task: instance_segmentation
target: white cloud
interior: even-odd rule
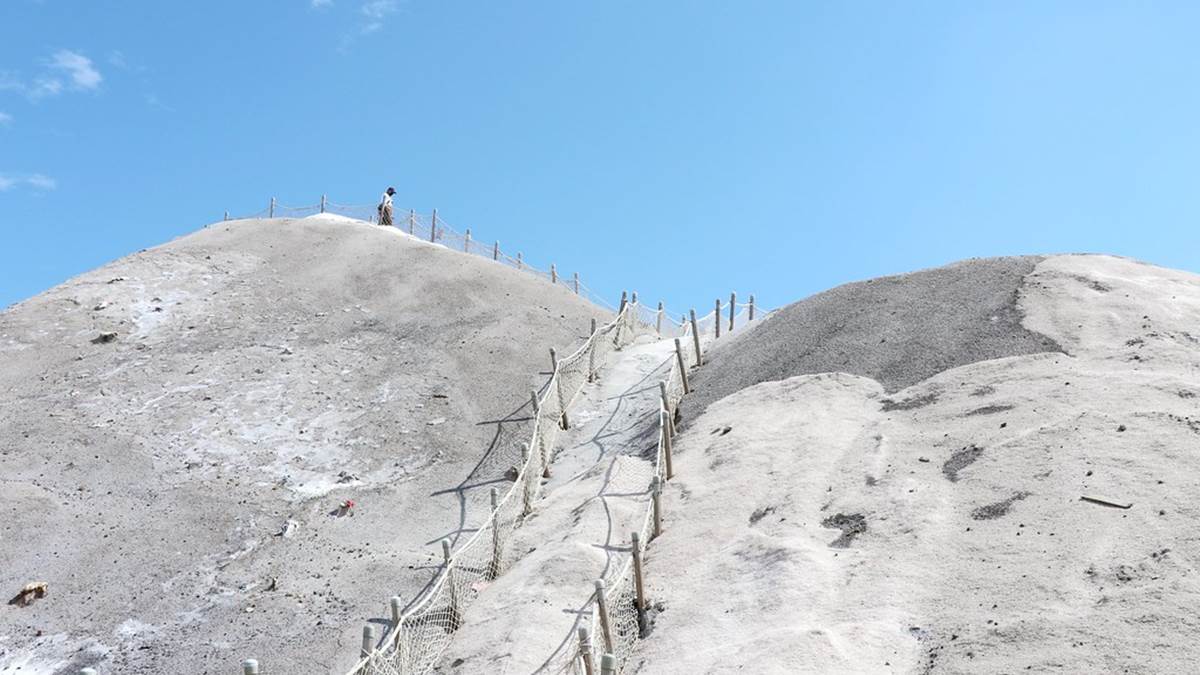
[[[0,174],[0,192],[4,192],[9,191],[21,186],[27,186],[37,192],[45,192],[53,190],[57,188],[57,182],[54,178],[38,173],[23,176],[8,174]]]
[[[361,13],[365,16],[375,21],[380,21],[389,15],[395,12],[397,8],[397,4],[396,0],[371,0],[361,5]]]
[[[88,90],[96,89],[100,84],[103,78],[90,59],[78,53],[68,50],[60,50],[54,54],[50,63],[52,68],[68,73],[72,81],[77,88]]]
[[[53,178],[39,173],[35,173],[26,179],[27,184],[38,190],[45,191],[53,190],[57,188],[57,181]]]
[[[310,6],[313,8],[322,8],[330,6],[333,4],[333,0],[310,0]]]
[[[26,95],[30,98],[35,100],[46,97],[58,95],[62,92],[63,86],[60,80],[53,78],[39,78],[30,86],[26,88]]]
[[[9,124],[13,121],[13,116],[0,110],[0,126],[5,126]]]

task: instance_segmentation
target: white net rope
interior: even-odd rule
[[[544,469],[551,463],[562,416],[594,373],[604,366],[610,353],[631,342],[636,334],[636,306],[631,304],[610,323],[600,328],[574,353],[559,360],[548,385],[538,397],[538,408],[515,480],[477,531],[463,544],[453,551],[430,589],[405,612],[374,651],[360,660],[351,671],[351,675],[408,675],[426,673],[434,666],[461,624],[463,610],[487,582],[495,578],[511,565],[515,553],[507,550],[506,545],[514,531],[531,511],[539,489]]]

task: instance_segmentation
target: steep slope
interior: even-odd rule
[[[598,310],[569,292],[518,271],[411,239],[400,232],[332,218],[225,222],[83,275],[0,314],[0,585],[10,596],[31,580],[49,582],[49,595],[28,606],[0,606],[0,672],[75,673],[83,665],[100,664],[101,672],[228,673],[242,657],[258,657],[269,673],[338,672],[354,660],[363,620],[384,620],[388,595],[413,600],[437,569],[429,564],[438,538],[468,531],[487,490],[515,462],[531,389],[545,383],[549,349],[578,344]]]
[[[896,391],[951,368],[988,359],[1059,350],[1055,342],[1024,327],[1015,303],[1022,280],[1040,260],[1037,256],[970,260],[938,268],[847,284],[788,305],[751,330],[732,338],[740,342],[735,349],[725,342],[710,356],[709,365],[695,376],[695,395],[685,406],[690,415],[703,411],[710,403],[754,384],[808,373],[845,372],[875,379],[888,391]]]
[[[976,359],[897,388],[854,372],[807,374],[757,384],[715,402],[676,440],[676,479],[669,484],[666,533],[649,549],[646,564],[652,599],[664,605],[652,633],[642,643],[635,670],[647,673],[801,673],[1192,672],[1200,665],[1193,608],[1200,599],[1200,544],[1191,525],[1200,513],[1193,496],[1200,481],[1200,414],[1196,376],[1200,359],[1200,276],[1099,255],[1041,259],[1019,282],[1017,309],[1024,330],[1051,340],[1065,351]],[[756,338],[753,331],[714,350],[713,364]],[[803,329],[836,333],[835,327],[819,325]],[[972,306],[961,309],[985,321]]]

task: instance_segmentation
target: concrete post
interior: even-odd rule
[[[260,671],[259,666],[259,662],[255,659],[247,659],[242,662],[243,675],[259,675]],[[79,675],[87,675],[86,671],[91,671],[91,675],[95,675],[95,669],[84,669]]]

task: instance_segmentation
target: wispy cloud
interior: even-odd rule
[[[4,126],[8,125],[12,123],[13,119],[12,115],[2,111],[0,111],[0,126]]]
[[[333,4],[333,0],[310,0],[310,6],[313,8],[323,8],[331,6]]]
[[[75,86],[85,90],[94,90],[99,86],[103,78],[90,59],[83,55],[69,50],[60,50],[53,55],[50,67],[67,73]]]
[[[44,64],[44,72],[27,81],[12,72],[0,71],[0,91],[18,91],[33,101],[49,97],[58,96],[68,90],[91,91],[98,89],[104,77],[89,58],[77,52],[69,50],[60,50],[52,55]]]
[[[51,191],[57,189],[57,180],[49,176],[39,173],[24,175],[0,174],[0,192],[6,192],[22,186],[26,186],[39,193]]]
[[[54,178],[41,174],[33,174],[26,179],[26,183],[38,190],[47,191],[57,189],[57,182]]]
[[[386,18],[397,11],[398,5],[397,0],[369,0],[360,7],[360,13],[366,18],[367,22],[363,25],[362,30],[363,34],[376,32],[382,28]]]

